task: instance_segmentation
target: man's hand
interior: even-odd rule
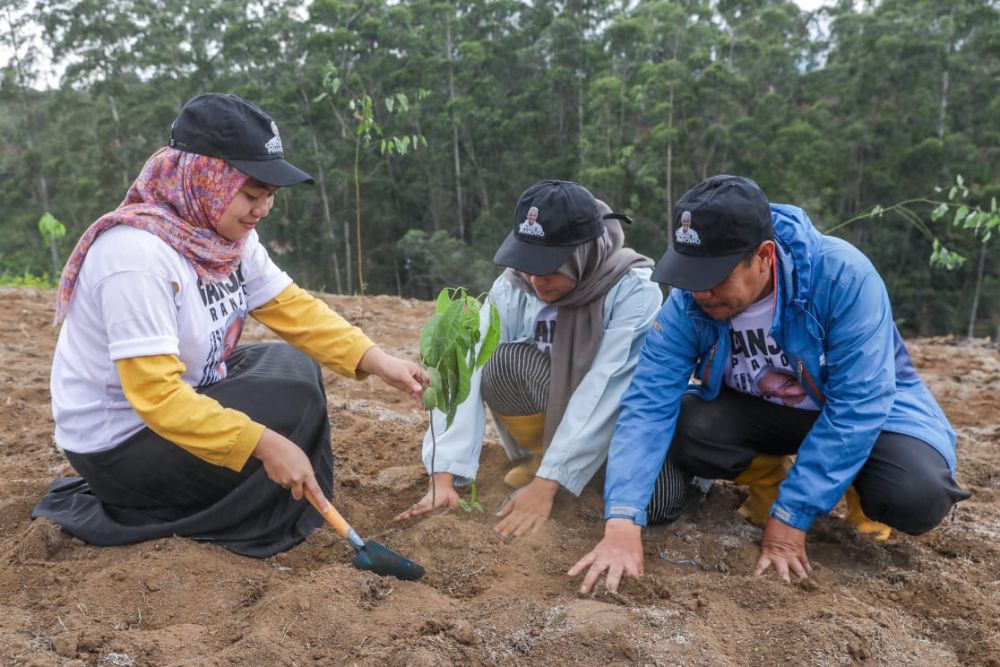
[[[813,572],[806,553],[805,542],[806,532],[789,526],[773,516],[768,519],[764,532],[759,556],[754,575],[759,576],[773,565],[778,575],[787,582],[790,582],[789,570],[800,579],[805,579]]]
[[[426,495],[408,509],[395,517],[394,521],[399,522],[428,513],[438,508],[451,508],[459,506],[459,496],[454,487],[454,477],[451,473],[439,472],[434,474],[433,478],[429,483],[429,489]],[[432,492],[431,486],[435,487]]]
[[[535,532],[547,519],[551,511],[554,499],[559,487],[558,482],[536,476],[528,485],[514,492],[496,514],[501,518],[494,530],[505,537],[516,537]]]
[[[290,490],[294,499],[299,500],[303,498],[303,492],[307,489],[320,505],[320,511],[325,512],[328,505],[324,494],[319,486],[309,459],[297,445],[280,434],[266,428],[252,454],[261,461],[268,477],[278,485]]]
[[[615,519],[607,520],[604,538],[596,547],[573,566],[568,572],[568,576],[573,577],[577,575],[589,566],[589,570],[578,591],[583,594],[588,594],[603,573],[607,572],[606,586],[609,591],[616,593],[623,574],[639,577],[643,574],[643,551],[641,537],[641,526],[634,524],[630,519]]]
[[[357,366],[358,370],[377,376],[391,386],[412,396],[417,402],[422,410],[423,406],[421,398],[424,388],[430,384],[430,378],[426,371],[417,363],[401,359],[386,353],[376,346],[368,349],[362,357]]]

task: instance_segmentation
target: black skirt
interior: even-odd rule
[[[146,428],[112,449],[92,454],[64,453],[80,477],[56,478],[32,513],[33,518],[46,517],[68,533],[96,546],[122,545],[175,535],[215,543],[239,554],[256,557],[268,557],[298,544],[324,521],[306,500],[294,501],[289,491],[270,481],[260,461],[251,457],[239,473],[204,461]],[[237,348],[227,360],[228,374],[223,381],[197,390],[227,407],[241,411],[300,446],[312,462],[318,483],[328,498],[333,494],[333,462],[326,398],[319,366],[307,356],[286,344],[264,343]]]

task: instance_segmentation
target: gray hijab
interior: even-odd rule
[[[652,260],[624,246],[624,233],[618,219],[605,219],[605,231],[602,236],[577,246],[573,254],[556,272],[575,280],[577,284],[573,291],[552,305],[557,306],[558,313],[555,337],[551,351],[551,379],[545,420],[544,445],[546,450],[563,417],[569,400],[592,365],[603,337],[604,329],[603,308],[606,294],[632,268],[653,266]],[[513,285],[535,297],[534,289],[521,273],[508,268],[504,274]],[[602,217],[613,212],[604,202],[597,200],[598,210]]]

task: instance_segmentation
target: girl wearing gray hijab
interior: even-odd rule
[[[449,430],[444,428],[445,415],[434,411],[437,446],[432,469],[430,432],[424,439],[423,458],[435,489],[395,519],[401,520],[460,503],[455,487],[476,480],[485,427],[485,406],[491,410],[508,457],[517,462],[503,480],[515,489],[498,513],[497,532],[516,537],[534,531],[547,519],[560,486],[577,497],[606,459],[621,396],[630,381],[647,330],[652,324],[662,299],[659,287],[649,279],[653,261],[625,247],[621,221],[631,222],[626,215],[617,214],[578,183],[546,179],[528,188],[518,200],[512,230],[493,258],[495,263],[508,268],[495,282],[489,293],[501,316],[501,342],[489,362],[472,376],[470,395],[482,398],[462,403]],[[673,519],[681,510],[686,484],[681,473],[666,466],[655,499],[668,496]]]

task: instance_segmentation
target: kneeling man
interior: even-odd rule
[[[889,526],[912,535],[935,528],[955,503],[970,496],[955,483],[955,432],[914,368],[895,325],[885,285],[868,258],[844,240],[820,234],[800,207],[770,203],[759,187],[747,177],[712,176],[679,199],[673,211],[677,236],[651,277],[674,287],[648,334],[631,385],[625,393],[609,454],[605,493],[606,532],[600,543],[568,572],[572,577],[589,568],[580,590],[586,594],[605,571],[609,590],[616,590],[623,574],[639,576],[643,568],[641,529],[647,522],[647,508],[659,502],[658,475],[667,462],[694,476],[734,480],[751,488],[741,514],[766,525],[755,574],[774,566],[781,578],[806,577],[811,570],[805,547],[805,536],[817,516],[828,513],[847,492],[849,519],[863,531],[886,534]]]

